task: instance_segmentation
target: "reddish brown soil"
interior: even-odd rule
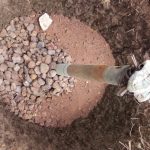
[[[131,140],[131,150],[149,150],[148,146],[145,142],[149,144],[150,138],[150,117],[149,104],[143,103],[139,105],[132,96],[127,95],[121,98],[116,96],[116,88],[112,86],[107,87],[101,103],[96,106],[86,118],[77,120],[67,127],[63,128],[43,128],[19,119],[12,114],[9,113],[3,105],[0,105],[0,145],[2,150],[73,150],[127,150],[120,142],[128,146]],[[110,7],[106,10],[98,0],[6,0],[0,0],[0,6],[1,10],[0,17],[0,27],[5,25],[15,16],[30,13],[30,7],[38,12],[45,11],[53,13],[60,13],[70,17],[75,17],[86,24],[90,26],[105,37],[110,46],[117,64],[125,64],[129,62],[127,58],[130,53],[134,53],[139,62],[141,62],[150,56],[150,29],[148,25],[149,12],[150,8],[148,0],[119,0],[111,1]],[[144,2],[146,9],[139,10],[138,13],[135,8],[142,6],[137,1]],[[144,140],[144,146],[143,143],[143,138]]]
[[[56,35],[59,40],[57,45],[65,50],[69,54],[71,55],[74,60],[74,63],[81,64],[100,64],[113,65],[114,61],[109,47],[102,36],[95,31],[90,28],[74,18],[70,19],[61,15],[52,16],[53,23],[47,32],[53,40]],[[96,82],[77,80],[75,87],[71,93],[67,95],[65,94],[59,97],[53,97],[51,100],[50,98],[46,101],[42,101],[41,106],[36,115],[35,120],[38,123],[42,125],[46,124],[46,126],[64,126],[71,123],[74,120],[80,117],[84,117],[88,115],[88,114],[102,97],[105,89],[105,85]]]

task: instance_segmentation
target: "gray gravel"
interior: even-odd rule
[[[34,114],[34,109],[40,107],[40,103],[48,97],[59,96],[66,93],[71,91],[74,86],[74,78],[68,78],[61,76],[57,76],[55,69],[57,63],[71,63],[72,61],[71,57],[63,51],[63,49],[58,48],[56,44],[58,42],[53,39],[50,42],[48,36],[40,30],[38,23],[33,21],[39,16],[35,16],[35,18],[25,17],[15,18],[6,28],[1,31],[0,36],[0,96],[5,97],[4,101],[10,106],[10,110],[14,112],[21,117],[25,119],[31,119]]]

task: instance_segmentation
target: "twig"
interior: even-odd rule
[[[135,124],[132,122],[132,119],[131,122],[132,126],[131,127],[129,135],[130,133],[130,138],[132,135],[132,131]]]
[[[120,141],[119,142],[120,144],[128,150],[129,150],[129,147],[125,144]]]
[[[145,141],[141,132],[141,127],[139,126],[140,139],[140,140],[142,144],[144,149],[147,150],[144,148],[146,148],[150,149],[150,144],[146,141]]]
[[[129,150],[132,150],[132,141],[130,139],[129,144]]]

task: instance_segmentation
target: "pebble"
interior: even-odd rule
[[[37,44],[36,42],[32,42],[31,41],[30,46],[31,49],[36,48]]]
[[[48,85],[52,85],[53,83],[53,79],[49,78],[47,78],[46,81]]]
[[[1,64],[0,67],[0,71],[4,72],[5,71],[7,70],[8,66],[5,64]]]
[[[43,79],[39,78],[38,81],[38,82],[40,86],[45,85],[45,81]]]
[[[46,74],[42,74],[42,78],[45,79],[46,79],[47,75]]]
[[[16,86],[16,90],[14,90],[18,93],[21,93],[21,86]]]
[[[20,69],[20,67],[17,63],[14,68],[14,71],[18,72]]]
[[[37,43],[37,48],[42,49],[40,48],[44,48],[45,45],[43,41],[42,43],[41,41]]]
[[[29,45],[29,41],[23,41],[23,43],[26,47],[27,46]]]
[[[18,105],[19,110],[22,111],[24,110],[24,103],[22,102],[21,101]]]
[[[34,80],[38,77],[37,76],[36,74],[31,74],[31,79]]]
[[[27,30],[31,32],[31,30],[32,32],[34,28],[34,24],[30,24],[27,26]]]
[[[32,37],[36,37],[37,35],[37,31],[34,30],[31,34]]]
[[[3,83],[3,79],[0,79],[0,87]]]
[[[26,88],[24,87],[22,87],[22,95],[24,98],[27,94]]]
[[[40,75],[41,74],[39,66],[36,66],[34,70],[37,75]]]
[[[17,87],[15,83],[11,83],[11,90],[15,91]]]
[[[35,68],[36,65],[34,61],[30,61],[28,65],[28,68]]]
[[[32,85],[34,86],[32,87],[36,87],[39,88],[40,86],[39,82],[37,81],[39,80],[35,80],[36,81],[33,81]]]
[[[0,55],[0,64],[4,63],[5,59],[4,59],[3,55]]]
[[[23,57],[25,61],[26,62],[28,62],[32,59],[30,57],[25,54],[24,53]]]
[[[41,63],[40,68],[40,70],[42,74],[46,74],[49,70],[49,66],[47,64],[43,63]]]
[[[52,70],[49,72],[51,77],[55,77],[57,73],[56,72],[55,70]]]
[[[56,62],[52,62],[50,65],[51,70],[52,69],[56,69]]]
[[[45,62],[46,64],[50,64],[52,60],[52,57],[49,55],[48,54],[45,58]]]
[[[12,58],[13,62],[14,63],[18,63],[19,64],[23,62],[23,60],[19,54],[15,53],[14,54]]]
[[[48,50],[48,55],[55,55],[56,51],[54,50]]]
[[[10,35],[10,37],[14,39],[15,37],[16,39],[16,34],[13,32],[12,32],[8,35]]]
[[[28,81],[24,81],[23,85],[26,87],[29,87],[30,83]]]
[[[5,71],[5,76],[7,80],[10,80],[11,78],[11,72],[9,71]]]

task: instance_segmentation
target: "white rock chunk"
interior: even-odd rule
[[[42,30],[45,31],[47,30],[52,23],[53,22],[49,15],[46,13],[44,13],[39,19],[39,23]]]

